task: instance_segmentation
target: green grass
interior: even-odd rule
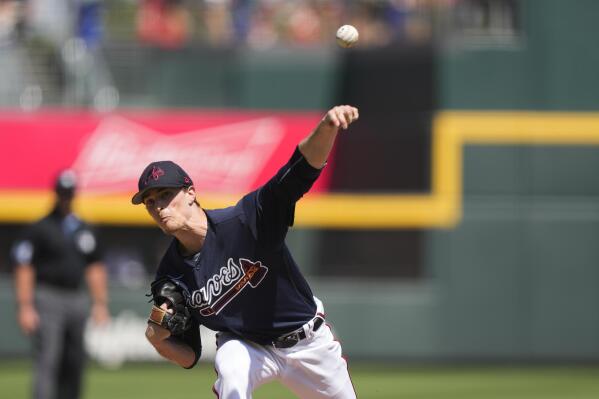
[[[504,367],[476,366],[410,367],[383,365],[370,365],[357,363],[349,366],[359,399],[399,399],[403,398],[422,399],[560,399],[599,399],[599,366],[591,367]],[[211,388],[215,375],[211,363],[202,363],[195,369],[187,371],[168,364],[130,364],[118,370],[107,370],[92,365],[87,373],[84,399],[154,399],[173,399],[214,398]],[[28,362],[18,361],[0,362],[0,385],[3,397],[17,399],[28,397],[31,376]],[[259,399],[275,398],[280,399],[296,397],[276,382],[261,387],[253,397]]]

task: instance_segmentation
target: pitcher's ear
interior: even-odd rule
[[[187,186],[187,192],[191,193],[193,196],[192,200],[189,203],[190,206],[197,202],[196,200],[195,189],[193,186],[189,186],[188,188]]]

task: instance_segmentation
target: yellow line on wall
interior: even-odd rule
[[[463,149],[466,144],[501,145],[599,145],[599,114],[589,113],[501,112],[460,112],[438,112],[433,122],[432,143],[431,194],[308,194],[300,202],[296,210],[296,226],[308,227],[381,229],[396,228],[451,228],[461,220]],[[81,195],[76,201],[75,208],[83,218],[93,223],[116,225],[144,225],[152,223],[142,206],[130,205],[130,195]],[[52,193],[45,191],[25,191],[3,190],[0,194],[0,222],[27,222],[37,219],[46,213],[53,203]],[[202,207],[217,208],[234,204],[240,196],[219,196],[199,193]]]

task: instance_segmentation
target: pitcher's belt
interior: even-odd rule
[[[275,348],[288,348],[292,347],[302,340],[306,338],[306,333],[303,327],[275,339],[272,343]],[[312,331],[317,331],[321,327],[324,322],[324,317],[317,315],[312,319],[313,323]]]

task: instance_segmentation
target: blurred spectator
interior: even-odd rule
[[[86,281],[93,304],[91,314],[93,321],[101,325],[110,319],[107,304],[107,280],[105,266],[101,263],[96,237],[91,229],[72,212],[72,203],[77,185],[73,171],[64,171],[58,177],[55,184],[56,201],[53,210],[45,217],[32,225],[23,233],[23,237],[14,245],[12,253],[15,265],[15,287],[19,324],[24,334],[32,336],[35,362],[33,398],[38,399],[76,399],[80,396],[85,354],[83,342],[84,328],[90,311],[88,297],[82,289],[82,282]]]
[[[118,93],[112,82],[112,77],[103,55],[101,46],[103,38],[102,5],[101,0],[78,0],[75,4],[74,14],[75,22],[73,35],[63,46],[62,56],[67,66],[67,71],[70,75],[67,79],[65,90],[65,98],[67,105],[87,105],[91,103],[97,109],[101,111],[109,111],[116,107],[118,100]]]
[[[264,49],[269,48],[277,44],[280,40],[275,21],[276,21],[277,2],[274,0],[272,1],[258,1],[254,10],[251,16],[251,22],[249,28],[247,39],[248,44],[252,47],[260,49]]]
[[[302,1],[297,3],[290,14],[288,19],[286,36],[290,42],[303,45],[316,44],[321,42],[323,38],[321,15],[320,15],[316,6],[312,1]]]
[[[55,98],[67,106],[91,106],[103,111],[116,107],[118,100],[118,93],[115,88],[101,48],[103,37],[103,21],[102,16],[103,4],[102,0],[24,0],[27,2],[26,25],[31,57],[30,61],[37,69],[36,74],[42,97],[51,101]]]
[[[202,22],[205,28],[206,40],[209,44],[216,46],[228,45],[233,42],[234,38],[231,2],[230,0],[205,0],[203,3],[203,7],[202,14],[203,18]]]
[[[357,46],[380,46],[389,44],[391,41],[391,31],[385,22],[383,13],[387,2],[375,1],[360,1],[355,3],[349,11],[350,18],[349,23],[358,29],[360,36]]]
[[[343,24],[354,24],[360,32],[359,47],[386,45],[394,41],[412,41],[419,42],[430,40],[432,29],[428,15],[437,7],[441,6],[447,0],[356,0],[351,2],[338,0],[243,0],[204,0],[200,13],[200,19],[205,31],[201,39],[213,45],[248,45],[255,48],[267,48],[275,46],[320,46],[333,44],[336,30]]]
[[[19,106],[23,95],[31,81],[31,71],[28,64],[26,52],[22,42],[24,17],[24,9],[22,1],[12,0],[0,0],[0,70],[3,76],[0,80],[0,106]]]
[[[245,43],[247,39],[251,24],[251,15],[253,8],[252,6],[253,0],[232,0],[231,12],[232,14],[233,36],[234,41],[240,43]]]
[[[191,23],[190,14],[182,0],[141,0],[138,10],[136,24],[137,34],[142,43],[165,49],[174,49],[183,47],[190,40]]]
[[[427,10],[430,11],[434,4],[426,4],[431,2],[412,0],[389,0],[385,6],[383,12],[383,20],[389,28],[391,37],[394,41],[415,42],[423,42],[431,39],[432,32],[432,28],[430,24],[430,18],[427,18]]]
[[[62,0],[26,0],[27,4],[27,22],[30,33],[43,39],[51,44],[55,48],[60,49],[66,41],[74,35],[76,16],[76,1]]]
[[[20,105],[25,109],[34,109],[45,104],[62,103],[67,106],[92,106],[99,110],[106,111],[118,106],[119,96],[103,54],[104,28],[104,13],[109,11],[111,36],[135,35],[139,41],[154,50],[174,50],[199,42],[214,46],[247,46],[258,49],[301,46],[335,46],[335,31],[343,24],[355,24],[361,35],[356,47],[386,46],[395,43],[425,43],[433,40],[433,32],[452,12],[462,16],[476,16],[481,5],[493,5],[491,15],[503,15],[507,6],[496,6],[489,0],[199,0],[138,0],[134,2],[90,0],[0,0],[0,66],[7,79],[0,80],[0,105]],[[511,4],[513,0],[497,0],[498,4]],[[493,17],[493,21],[508,19]],[[498,23],[493,22],[493,32]]]
[[[2,47],[15,42],[18,41],[19,37],[22,32],[23,14],[22,1],[14,0],[0,0],[0,47]]]

